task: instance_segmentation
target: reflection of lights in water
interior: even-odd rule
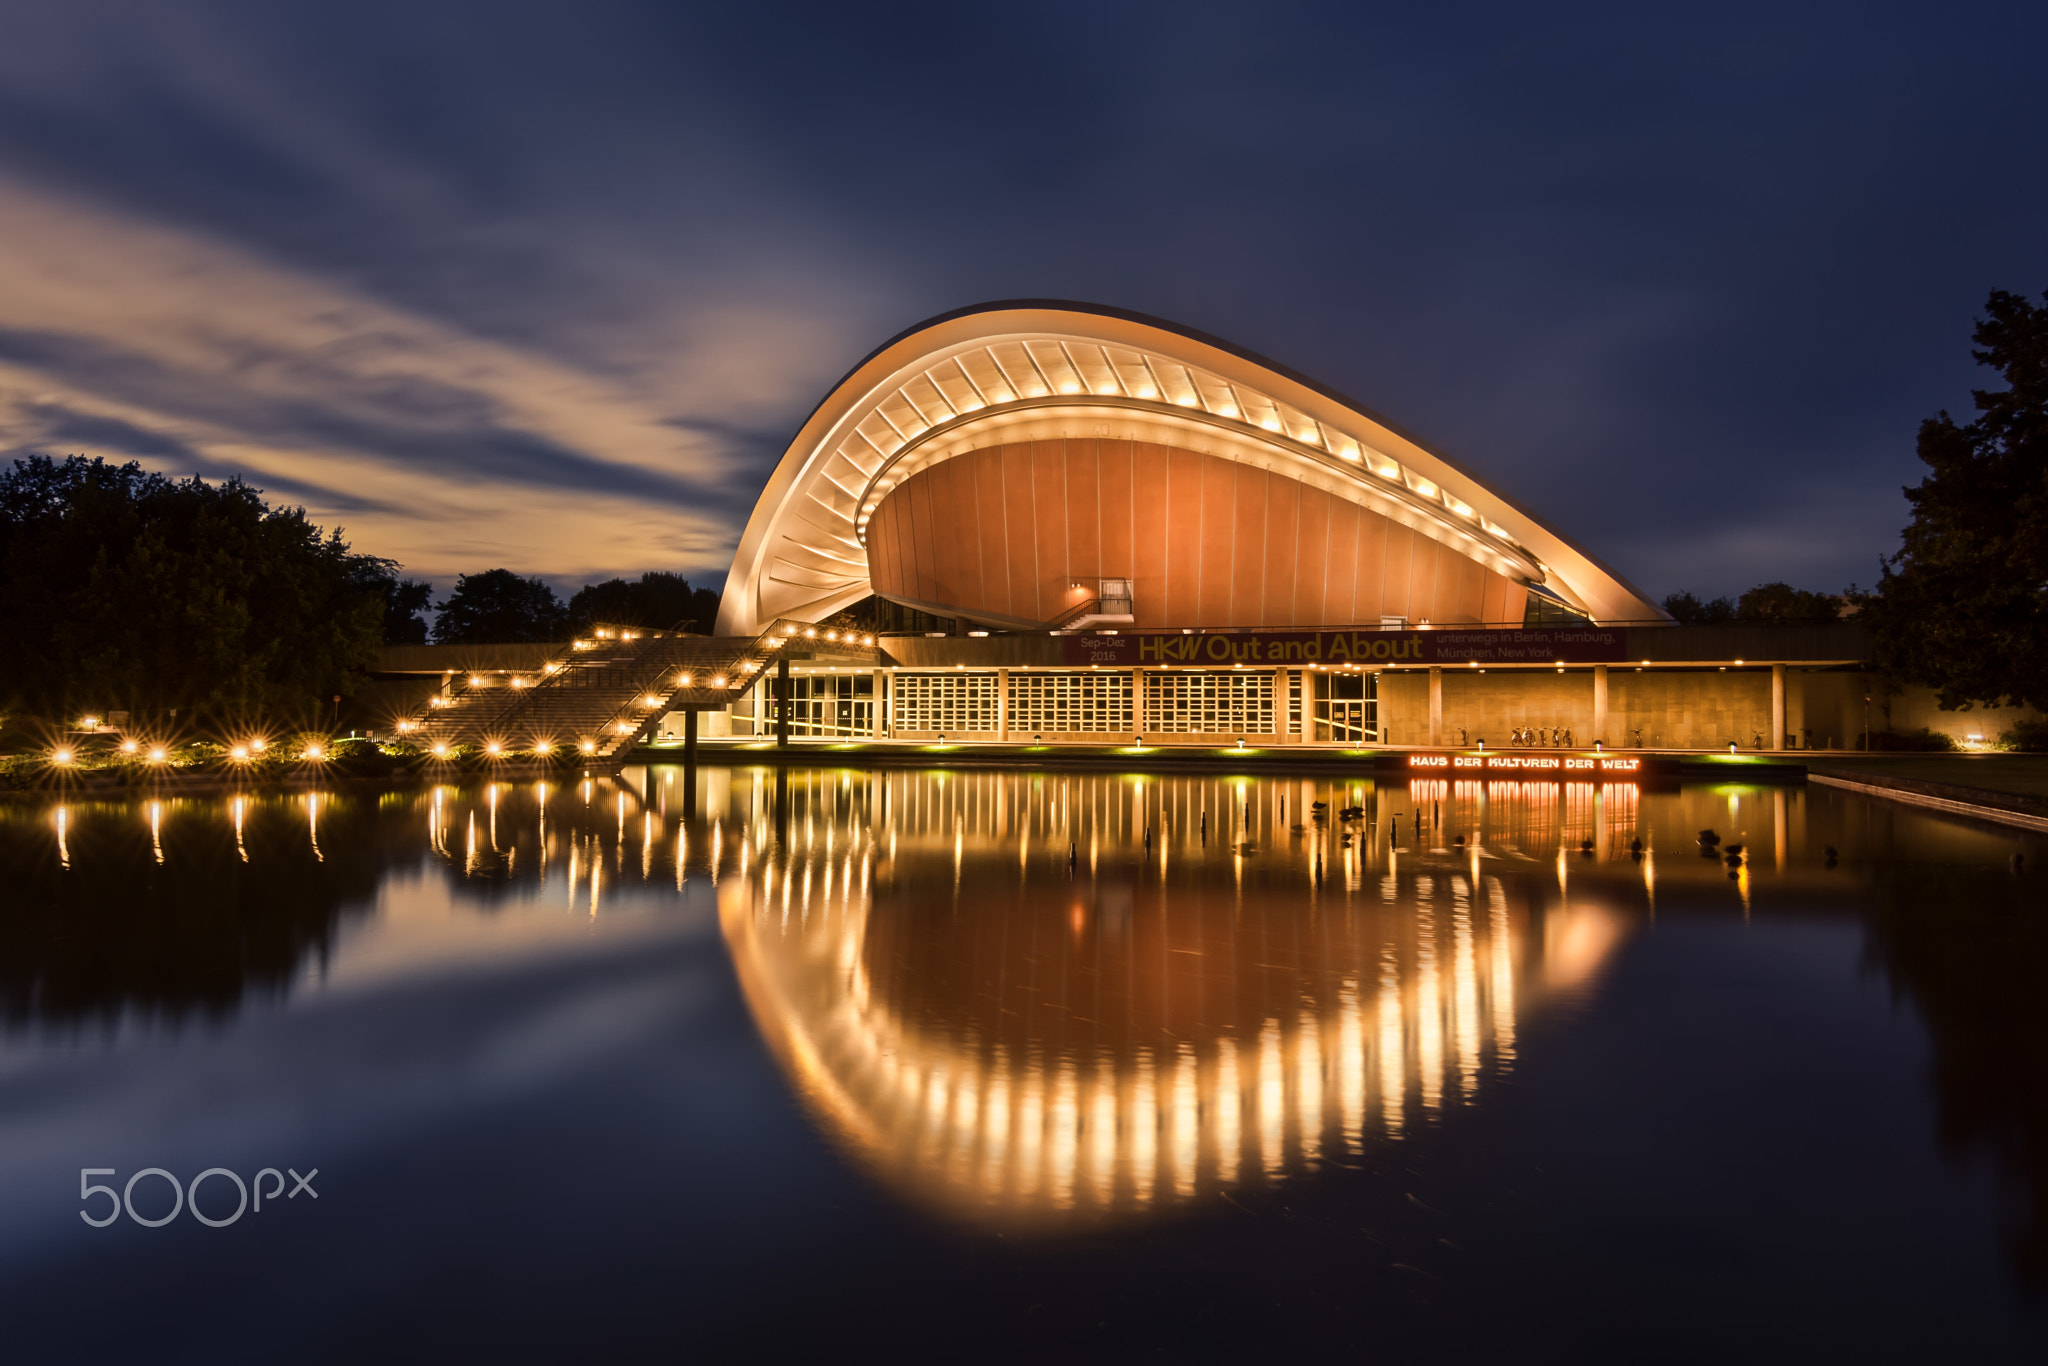
[[[148,817],[151,835],[152,851],[156,862],[160,865],[164,864],[165,858],[161,842],[162,802],[152,801],[148,805]]]
[[[246,799],[238,796],[231,801],[231,815],[237,851],[242,862],[249,863],[249,856],[244,840],[244,830],[246,810]]]
[[[468,839],[449,876],[507,877],[515,854],[551,906],[594,917],[670,891],[703,894],[690,878],[707,871],[747,1001],[798,1096],[829,1133],[896,1185],[963,1215],[1021,1225],[1156,1208],[1248,1183],[1285,1182],[1318,1163],[1419,1131],[1446,1109],[1481,1102],[1490,1077],[1512,1060],[1530,970],[1542,985],[1582,982],[1613,946],[1625,922],[1591,904],[1553,908],[1546,857],[1527,832],[1561,825],[1558,785],[1460,783],[1438,837],[1395,864],[1383,837],[1398,792],[1290,783],[1282,790],[1220,779],[954,774],[811,775],[796,770],[781,797],[732,775],[699,821],[671,823],[616,788],[610,812],[587,781],[584,803],[550,811],[547,787],[436,785],[420,795],[430,844],[445,855],[459,814]],[[1491,841],[1510,831],[1525,853],[1489,852],[1477,878],[1471,850],[1429,854],[1453,832]],[[1595,829],[1634,821],[1632,790],[1584,804]],[[641,811],[639,863],[623,857],[627,806]],[[1344,870],[1318,886],[1311,870],[1325,856]],[[162,858],[161,804],[151,804],[152,844]],[[230,801],[239,849],[249,804]],[[1078,840],[1091,857],[1069,873],[1066,852]],[[317,839],[321,800],[308,797],[308,831]],[[1342,805],[1363,805],[1367,820],[1338,822]],[[946,896],[957,869],[962,892],[956,911]],[[1203,847],[1200,812],[1220,826]],[[1578,900],[1599,881],[1586,864]]]
[[[65,805],[59,804],[55,811],[55,824],[60,866],[68,870],[71,865],[68,843],[68,833],[69,811]],[[239,847],[240,825],[238,812],[237,817],[237,835]]]
[[[1490,1069],[1512,1058],[1523,918],[1499,878],[1472,879],[1465,852],[1384,878],[1385,855],[1359,826],[1348,859],[1370,878],[1370,901],[1310,884],[1316,831],[1290,839],[1277,800],[1245,800],[1230,817],[1263,861],[1200,840],[1200,812],[1217,821],[1237,783],[1162,781],[1154,838],[1193,859],[1168,905],[1155,893],[1164,878],[1142,848],[1147,814],[1102,781],[967,774],[878,776],[864,789],[794,787],[791,798],[820,804],[790,819],[851,861],[841,870],[800,845],[720,889],[720,919],[756,1020],[819,1122],[895,1184],[964,1216],[1016,1223],[1130,1212],[1251,1181],[1282,1181],[1322,1159],[1411,1131],[1410,1087],[1425,1116],[1477,1100]],[[1047,882],[1029,857],[1038,838],[1060,867],[1078,836],[1094,849],[1095,866]],[[1338,917],[1304,939],[1277,933],[1318,894]],[[1224,860],[1255,862],[1241,911]],[[1020,868],[998,873],[985,855],[1019,840]],[[886,805],[901,814],[887,833],[860,834]],[[1514,801],[1481,790],[1497,819],[1517,818]],[[1562,940],[1567,965],[1601,941]],[[947,907],[957,861],[963,885],[958,911]],[[1554,784],[1539,791],[1555,811]]]

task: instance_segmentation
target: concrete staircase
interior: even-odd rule
[[[608,762],[643,742],[668,711],[721,709],[729,705],[785,655],[828,644],[836,650],[872,650],[872,636],[780,619],[756,638],[714,637],[601,624],[530,675],[480,674],[456,677],[422,709],[397,723],[398,735],[438,758],[468,744],[491,756],[558,755],[572,748],[589,761]]]

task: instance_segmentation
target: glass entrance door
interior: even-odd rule
[[[1365,672],[1319,672],[1313,673],[1314,726],[1313,737],[1318,742],[1357,745],[1377,742],[1378,737],[1376,691],[1376,675]]]

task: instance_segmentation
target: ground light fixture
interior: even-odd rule
[[[263,753],[267,748],[267,741],[261,737],[251,740],[251,749],[257,753]]]
[[[438,759],[446,758],[449,749],[445,743],[436,743],[431,746],[430,752],[432,756]]]
[[[539,756],[548,756],[552,751],[553,747],[550,742],[543,740],[535,742],[532,747],[533,753]]]
[[[310,761],[320,761],[325,759],[326,753],[324,746],[316,743],[308,745],[302,753],[303,758]]]
[[[585,754],[591,754],[595,752],[596,746],[594,741],[587,739],[580,742],[579,747],[580,751]]]
[[[1730,741],[1728,749],[1730,753],[1733,754],[1737,753],[1738,749],[1737,742]]]
[[[245,745],[237,745],[230,748],[229,753],[230,759],[237,763],[246,762],[250,757],[250,749]]]
[[[499,757],[502,753],[503,746],[498,741],[488,741],[485,746],[485,750],[487,755],[494,758]]]
[[[51,761],[58,765],[67,765],[71,763],[74,757],[73,752],[68,746],[58,746],[51,753]]]
[[[148,760],[153,763],[164,763],[168,757],[168,751],[163,746],[154,746],[148,752]]]
[[[122,753],[132,755],[138,752],[139,747],[136,741],[129,739],[123,741],[119,748]]]

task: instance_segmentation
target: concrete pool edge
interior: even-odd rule
[[[2040,814],[2040,804],[2022,796],[1981,789],[1954,786],[1852,771],[1815,769],[1809,772],[1806,781],[1952,814],[2040,831],[2048,831],[2048,815]]]

